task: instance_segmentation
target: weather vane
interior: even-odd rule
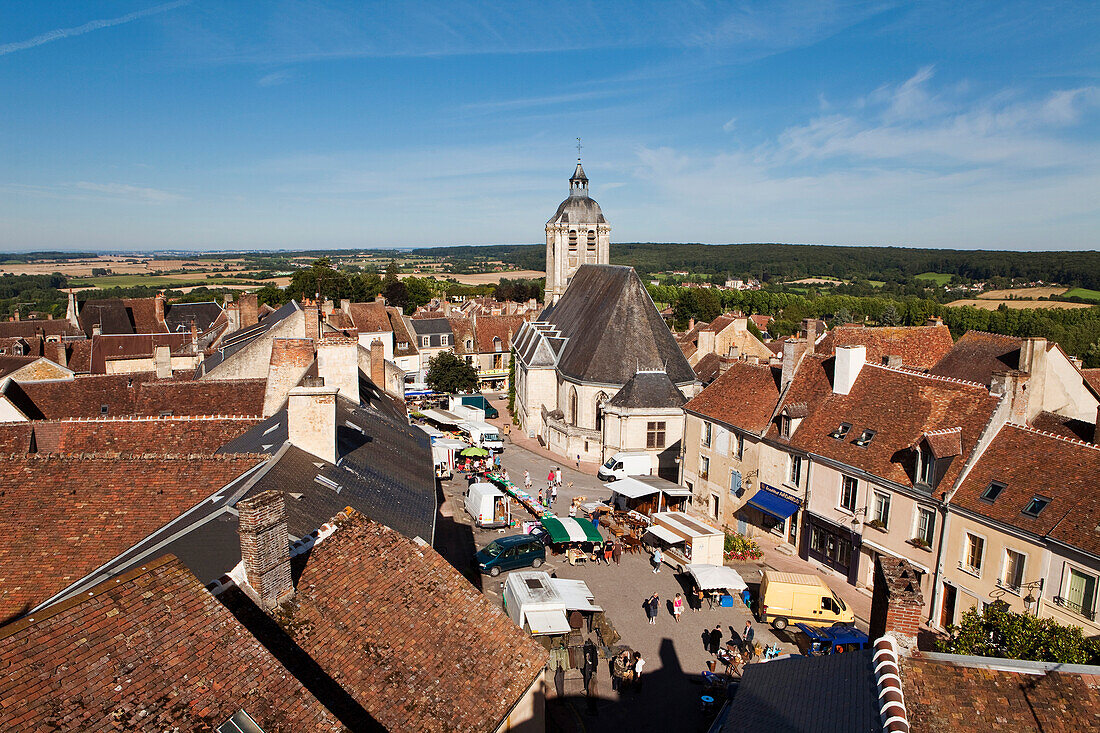
[[[581,143],[581,139],[582,138],[578,137],[576,138],[577,142],[578,158],[578,162],[580,161],[581,157],[581,151],[582,147]]]

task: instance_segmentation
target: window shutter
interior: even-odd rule
[[[742,487],[742,477],[740,472],[736,470],[732,470],[730,478],[730,493],[736,495],[740,496]]]

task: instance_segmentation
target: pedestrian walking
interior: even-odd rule
[[[579,453],[577,456],[576,462],[576,466],[579,471],[580,458],[581,458],[580,454]]]
[[[640,691],[641,685],[642,672],[645,664],[645,660],[641,656],[639,652],[634,652],[633,662],[634,682],[635,690]]]
[[[721,646],[721,641],[723,636],[720,623],[710,632],[710,653],[717,654]]]
[[[556,501],[558,493],[558,485],[556,484],[551,487],[550,492],[550,501],[551,505]]]
[[[555,467],[555,477],[554,482],[555,486],[560,488],[562,485],[562,471],[560,467]]]
[[[654,593],[647,601],[647,613],[650,625],[656,625],[658,615],[660,606],[660,600],[658,594]]]
[[[743,643],[743,648],[747,656],[750,655],[754,645],[753,643],[754,639],[754,630],[751,624],[751,621],[746,621],[744,629],[741,634],[741,636]]]
[[[612,553],[612,557],[616,565],[620,565],[621,551],[621,544],[616,540],[613,544]]]
[[[603,555],[604,563],[609,566],[611,563],[613,552],[613,542],[609,539],[604,542],[603,549]]]
[[[659,547],[655,547],[652,554],[653,572],[655,574],[660,572],[661,565],[663,561],[663,555]]]
[[[673,613],[675,621],[679,624],[680,617],[683,612],[684,601],[680,593],[677,592],[673,600]]]
[[[568,515],[571,519],[576,517],[576,505],[571,503],[568,510]]]
[[[526,488],[530,489],[532,484],[530,475],[529,471],[525,469],[524,472],[524,482]]]
[[[582,677],[586,692],[588,691],[590,683],[597,671],[598,657],[598,652],[591,639],[587,639],[583,647],[584,660],[582,664]]]
[[[544,495],[543,491],[540,487],[538,494],[538,503],[541,507],[544,503],[543,499]]]
[[[548,490],[552,487],[554,479],[554,470],[552,466],[548,473],[547,478],[547,488]]]

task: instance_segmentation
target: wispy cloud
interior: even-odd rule
[[[291,80],[295,76],[288,70],[281,70],[264,75],[257,82],[258,86],[265,87],[269,87],[281,85]]]
[[[40,46],[55,41],[130,22],[156,14],[166,12],[190,3],[192,0],[177,0],[143,10],[130,13],[116,18],[95,20],[82,25],[68,28],[55,29],[23,41],[0,45],[0,56]]]
[[[101,195],[114,199],[144,203],[163,203],[182,199],[185,197],[160,189],[116,183],[100,183],[80,181],[70,185],[76,189]]]

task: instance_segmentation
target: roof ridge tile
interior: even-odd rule
[[[1057,439],[1070,444],[1095,450],[1100,451],[1100,445],[1074,438],[1070,438],[1056,433],[1035,428],[1029,425],[1012,422],[1006,422],[1006,426],[1016,428],[1028,432],[1043,436]]]

